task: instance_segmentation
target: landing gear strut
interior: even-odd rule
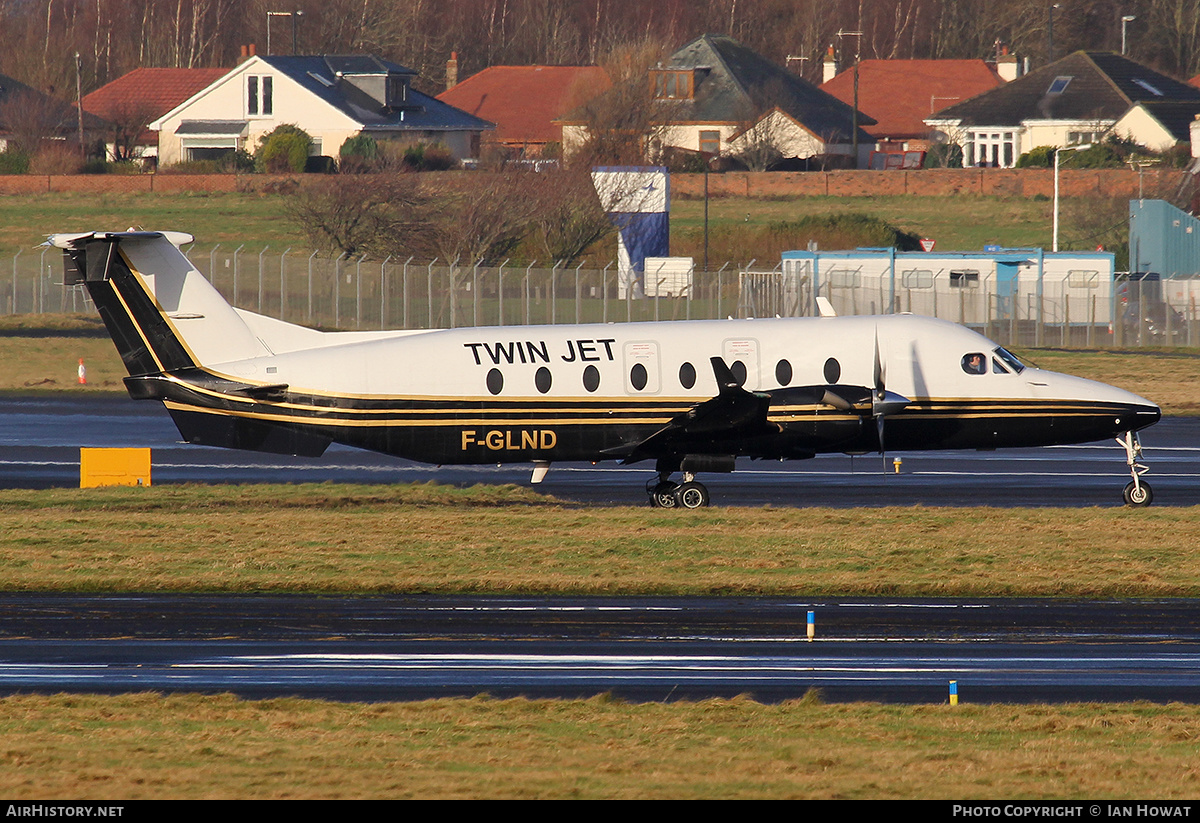
[[[646,489],[652,506],[664,508],[681,508],[694,509],[709,506],[710,496],[706,487],[694,479],[694,473],[684,471],[682,483],[675,483],[670,480],[670,472],[660,472],[655,478],[647,483]]]
[[[1142,448],[1136,432],[1129,431],[1122,437],[1117,437],[1116,441],[1124,447],[1132,480],[1124,489],[1124,503],[1129,506],[1142,507],[1150,505],[1153,499],[1153,493],[1150,485],[1140,478],[1149,471],[1149,467],[1138,462],[1142,456]]]

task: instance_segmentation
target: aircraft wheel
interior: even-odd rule
[[[674,508],[678,506],[679,502],[676,495],[677,486],[673,483],[658,483],[650,492],[650,501],[652,506],[664,508]]]
[[[675,492],[679,507],[694,509],[709,506],[709,492],[703,484],[694,481],[681,484]]]
[[[1124,501],[1127,506],[1142,507],[1150,505],[1153,500],[1153,495],[1151,487],[1146,482],[1141,482],[1140,486],[1131,481],[1124,489]]]

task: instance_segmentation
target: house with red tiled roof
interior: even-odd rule
[[[877,153],[921,152],[929,149],[931,128],[923,121],[943,108],[1003,85],[1005,81],[989,63],[978,59],[944,60],[862,60],[857,67],[858,81],[857,108],[877,122],[873,125],[864,125],[862,129],[874,139]],[[850,106],[855,104],[854,80],[855,72],[852,68],[840,72],[819,87]]]
[[[1200,89],[1115,53],[1078,51],[1015,80],[960,103],[954,103],[925,119],[928,125],[939,130],[947,141],[962,145],[964,165],[1014,167],[1021,155],[1041,146],[1060,148],[1093,144],[1111,133],[1160,152],[1188,139],[1188,130],[1200,110]]]
[[[437,96],[440,101],[496,124],[496,129],[485,136],[484,146],[502,147],[506,154],[516,157],[540,157],[549,146],[562,144],[562,126],[555,120],[611,88],[612,83],[604,69],[596,66],[492,66],[470,77]]]
[[[157,134],[145,127],[150,123],[174,108],[229,72],[230,68],[138,68],[83,97],[82,104],[84,111],[105,119],[112,125],[106,140],[110,156],[114,160],[129,159],[134,156],[151,157],[157,154]]]

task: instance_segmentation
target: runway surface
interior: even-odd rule
[[[339,700],[376,701],[476,695],[578,698],[605,693],[640,702],[745,695],[767,702],[798,698],[814,687],[829,701],[944,703],[953,680],[961,702],[1194,701],[1200,699],[1200,603],[1181,600],[1136,602],[826,600],[721,598],[622,598],[194,596],[65,596],[0,595],[0,693],[169,691],[230,692],[253,698],[289,695]],[[806,640],[807,614],[814,613],[815,641]]]
[[[124,596],[65,596],[0,594],[0,691],[229,691],[249,697],[296,695],[344,700],[391,700],[468,695],[582,697],[607,692],[632,700],[667,700],[748,694],[766,702],[799,697],[814,687],[827,699],[943,703],[954,680],[962,702],[1200,700],[1200,602],[1064,603],[1053,601],[827,601],[735,599]],[[115,396],[0,397],[0,488],[77,487],[80,446],[151,446],[154,483],[357,482],[529,483],[528,467],[431,467],[335,446],[316,461],[179,444],[174,426],[159,405]],[[1121,448],[1107,444],[980,453],[898,453],[903,471],[897,475],[877,456],[826,456],[794,463],[740,463],[733,475],[705,475],[716,505],[852,506],[875,505],[1119,506],[1128,477]],[[1158,505],[1194,505],[1200,497],[1200,419],[1175,418],[1145,431],[1143,441]],[[540,490],[575,502],[644,505],[649,466],[555,465]],[[810,609],[816,619],[816,640],[808,643],[804,630]]]
[[[79,447],[152,447],[154,483],[207,482],[323,482],[387,483],[435,480],[450,484],[500,483],[529,484],[529,466],[428,466],[334,445],[318,459],[284,457],[182,444],[170,418],[158,403],[136,402],[119,395],[85,395],[78,397],[0,397],[0,488],[70,487],[78,484]],[[1113,442],[1079,446],[987,452],[895,452],[886,457],[830,455],[789,463],[739,461],[736,473],[703,475],[716,505],[846,506],[876,505],[1119,506],[1128,477],[1123,450]],[[1156,505],[1192,505],[1200,501],[1200,418],[1167,418],[1142,434]],[[556,463],[539,490],[565,499],[591,503],[644,505],[644,483],[654,475],[649,463],[628,466]],[[891,460],[901,459],[901,473],[894,473]]]

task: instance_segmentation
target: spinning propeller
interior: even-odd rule
[[[881,358],[878,335],[876,328],[874,340],[874,361],[872,399],[872,415],[875,420],[880,454],[885,454],[884,422],[887,415],[896,413],[909,405],[911,401],[907,398],[896,393],[887,391],[885,386],[886,376],[886,365]]]

